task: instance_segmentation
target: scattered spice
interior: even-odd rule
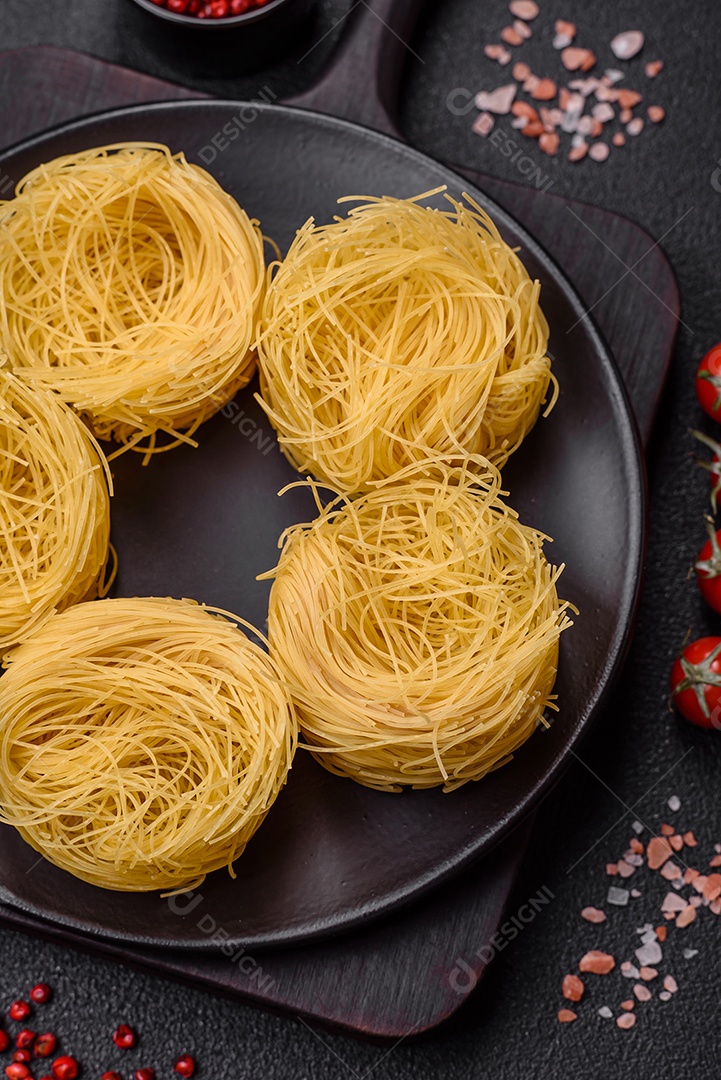
[[[47,984],[41,983],[34,986],[30,991],[29,996],[31,1001],[37,1004],[46,1004],[52,999],[52,988]]]
[[[8,1010],[8,1014],[11,1019],[17,1021],[23,1021],[29,1017],[32,1011],[30,1006],[27,1002],[20,1000],[13,1003]]]
[[[591,950],[582,957],[579,963],[579,970],[582,972],[588,972],[601,975],[604,975],[612,971],[615,966],[615,961],[614,957],[606,953],[595,950]]]
[[[201,0],[152,0],[153,3],[174,13],[202,19],[219,19],[242,15],[252,10],[265,6],[270,0],[212,0],[208,2]]]
[[[192,1056],[188,1054],[182,1054],[176,1061],[174,1065],[174,1071],[180,1075],[180,1076],[188,1078],[193,1076],[195,1071],[195,1062]]]
[[[581,917],[587,921],[596,924],[602,923],[606,921],[607,917],[604,911],[594,907],[586,907],[581,912]]]
[[[587,157],[596,162],[607,161],[612,148],[622,148],[626,143],[626,134],[636,136],[644,129],[644,117],[635,115],[633,110],[642,104],[642,93],[623,84],[627,72],[619,67],[606,67],[602,76],[593,73],[599,68],[596,52],[580,41],[576,23],[563,19],[554,20],[553,48],[559,51],[563,67],[570,73],[588,77],[571,79],[565,87],[544,74],[534,72],[529,64],[519,59],[517,50],[532,36],[531,22],[538,17],[541,8],[532,0],[511,0],[508,8],[514,20],[500,31],[500,42],[489,43],[484,48],[485,55],[503,66],[513,61],[512,73],[518,90],[534,100],[553,104],[546,114],[523,123],[518,114],[511,125],[526,137],[538,139],[539,150],[553,157],[563,150],[570,162],[577,162]],[[640,52],[645,41],[642,31],[632,30],[616,35],[609,44],[610,53],[620,60],[629,61]],[[496,90],[482,90],[476,102],[481,113],[506,115],[508,108],[494,108]],[[474,121],[472,130],[482,137],[487,137],[494,126],[486,115]],[[664,67],[661,59],[647,62],[643,69],[647,78],[655,78]],[[659,124],[665,115],[661,106],[650,105],[646,111],[650,123]],[[610,130],[604,139],[605,125],[632,125],[626,130]],[[501,97],[501,105],[507,105],[505,98]],[[641,831],[641,822],[633,824]],[[505,86],[498,91],[508,92]]]
[[[577,976],[572,974],[568,974],[563,978],[562,989],[562,994],[565,999],[574,1002],[580,1001],[583,996],[585,987],[583,981]]]
[[[137,1037],[135,1032],[128,1024],[120,1024],[112,1035],[113,1041],[118,1048],[123,1049],[131,1049],[136,1045]]]

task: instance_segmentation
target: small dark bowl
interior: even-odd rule
[[[148,0],[130,0],[139,15],[137,28],[149,47],[166,52],[175,64],[182,65],[193,73],[212,76],[248,73],[266,66],[282,57],[297,37],[301,25],[315,5],[315,0],[272,0],[263,6],[240,15],[217,19],[203,19],[173,12]]]

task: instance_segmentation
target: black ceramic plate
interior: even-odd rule
[[[81,882],[41,860],[10,828],[0,828],[0,901],[92,934],[155,945],[218,948],[218,936],[235,945],[261,946],[300,940],[357,924],[420,893],[496,843],[540,799],[560,773],[607,692],[628,643],[639,588],[644,538],[644,495],[639,446],[626,397],[612,359],[570,285],[544,252],[508,215],[475,191],[542,285],[542,303],[551,327],[551,350],[562,392],[554,412],[539,424],[504,472],[506,486],[523,519],[556,538],[549,557],[567,564],[560,591],[582,611],[573,628],[563,635],[557,689],[561,711],[548,731],[539,730],[507,766],[483,780],[447,795],[438,790],[384,795],[329,775],[305,753],[299,753],[288,785],[237,866],[238,879],[214,872],[194,896],[173,900],[107,892]],[[214,417],[199,432],[200,448],[174,450],[144,468],[132,453],[117,461],[112,535],[120,556],[119,594],[191,597],[235,611],[262,628],[266,620],[268,583],[257,584],[255,575],[275,564],[278,536],[288,524],[314,516],[307,494],[295,491],[278,500],[276,492],[295,475],[279,451],[249,387],[238,396],[232,415]],[[54,156],[121,140],[160,140],[206,165],[283,248],[310,214],[325,222],[336,212],[336,198],[348,194],[410,196],[445,183],[454,196],[469,187],[451,171],[399,143],[348,123],[292,109],[211,102],[178,102],[117,111],[71,124],[18,146],[0,157],[1,172],[15,178]]]

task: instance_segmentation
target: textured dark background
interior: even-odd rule
[[[683,961],[678,944],[668,950],[681,991],[666,1007],[654,1000],[629,1034],[596,1017],[595,1005],[616,1005],[629,984],[595,982],[581,1022],[563,1027],[555,1021],[561,977],[595,938],[577,912],[588,903],[603,905],[607,883],[602,866],[623,852],[636,814],[655,825],[669,816],[665,800],[674,792],[684,804],[674,819],[704,840],[704,853],[721,837],[721,737],[685,727],[667,709],[667,672],[685,635],[721,631],[721,620],[706,612],[687,573],[702,539],[708,489],[705,475],[693,465],[688,427],[703,424],[693,393],[693,370],[702,353],[721,337],[721,261],[718,257],[721,194],[711,181],[721,154],[717,54],[721,33],[721,6],[709,0],[617,0],[607,5],[546,0],[542,19],[571,18],[582,28],[583,43],[601,50],[616,31],[639,27],[648,36],[644,58],[663,57],[666,67],[646,96],[667,109],[667,120],[600,164],[549,163],[555,190],[627,214],[662,241],[680,280],[684,323],[649,457],[652,518],[646,585],[634,649],[612,708],[583,748],[580,760],[543,806],[511,911],[545,885],[556,898],[491,964],[481,988],[450,1025],[425,1040],[388,1049],[325,1033],[8,932],[0,932],[0,1005],[41,977],[56,985],[56,1001],[42,1014],[86,1064],[89,1078],[112,1066],[107,1033],[122,1018],[142,1031],[148,1059],[168,1076],[174,1051],[192,1049],[203,1066],[199,1078],[304,1078],[549,1077],[658,1080],[692,1074],[717,1078],[721,922],[706,911],[681,942],[700,950],[693,960]],[[472,116],[454,118],[445,107],[446,94],[455,87],[490,88],[505,80],[503,71],[483,57],[482,47],[509,21],[504,0],[429,0],[413,46],[402,94],[402,127],[413,144],[433,155],[523,183],[512,164],[470,131]],[[279,97],[309,85],[338,35],[333,26],[349,7],[347,0],[321,0],[315,35],[329,34],[301,65],[293,57],[252,77],[229,80],[196,79],[137,42],[128,29],[126,0],[3,0],[0,10],[0,48],[46,43],[71,47],[227,96],[249,96],[266,83]],[[598,939],[619,955],[630,954],[634,927],[654,918],[661,887],[649,888],[631,910],[619,913]],[[522,52],[532,63],[536,41]]]

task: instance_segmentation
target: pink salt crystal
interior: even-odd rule
[[[504,28],[501,32],[500,37],[507,44],[513,46],[518,46],[523,43],[523,39],[513,27],[509,26]]]
[[[630,1012],[626,1012],[619,1016],[616,1021],[618,1027],[622,1029],[627,1030],[633,1027],[636,1021],[636,1017],[634,1013]]]
[[[554,156],[558,153],[559,141],[559,135],[554,132],[545,132],[540,135],[538,142],[539,147],[543,152],[550,156]]]
[[[649,981],[657,977],[658,973],[657,969],[647,966],[642,966],[639,973],[641,978],[645,981]]]
[[[582,96],[586,97],[597,89],[599,84],[597,79],[591,78],[586,79],[578,79],[570,81],[568,85],[570,90],[575,90],[582,94]]]
[[[664,912],[678,912],[683,910],[687,905],[687,901],[683,898],[672,892],[668,892],[661,905],[661,910]]]
[[[604,123],[613,119],[615,115],[613,108],[607,103],[601,102],[593,107],[592,114],[596,119]],[[632,851],[631,855],[640,860],[640,856],[638,856]],[[640,865],[640,862],[636,863],[635,860],[631,865]],[[631,856],[626,856],[627,862]]]
[[[668,860],[660,870],[660,874],[665,880],[672,881],[683,876],[681,870],[672,860]]]
[[[669,991],[661,991],[659,994],[659,999],[665,1002],[670,1000],[672,996]]]
[[[575,24],[569,21],[561,20],[555,20],[554,29],[557,34],[563,34],[575,39],[577,28]]]
[[[584,141],[572,146],[568,154],[568,160],[572,162],[578,162],[586,156],[588,152],[588,144]]]
[[[588,71],[596,64],[596,55],[589,49],[570,46],[561,51],[561,61],[568,71]]]
[[[623,108],[620,112],[620,119],[622,123],[626,123],[630,122],[633,118],[633,113],[631,109],[627,108]]]
[[[531,21],[537,17],[539,13],[539,7],[535,0],[511,0],[509,7],[510,12],[515,18],[527,21]]]
[[[705,889],[707,882],[707,877],[703,875],[698,874],[693,878],[691,883],[694,889],[699,893],[703,893]]]
[[[497,62],[503,66],[505,66],[511,59],[511,55],[502,45],[496,44],[491,44],[484,47],[484,53],[488,58],[499,61]]]
[[[655,78],[660,72],[664,65],[662,60],[648,62],[645,66],[645,73],[648,78]]]
[[[596,950],[591,950],[583,956],[579,962],[579,970],[582,972],[587,972],[604,975],[610,972],[615,966],[615,958],[609,954]]]
[[[683,928],[691,924],[696,918],[696,909],[689,904],[678,916],[676,920],[676,927]]]
[[[703,904],[708,904],[708,901],[700,896],[696,895],[689,898],[689,902],[692,907],[697,908]]]
[[[675,852],[679,852],[683,846],[683,839],[680,835],[676,834],[669,837],[669,843],[671,847]],[[648,110],[649,118],[653,120],[651,114],[651,110],[655,108],[652,105]]]
[[[509,83],[490,92],[480,91],[475,98],[475,104],[478,109],[500,115],[505,115],[510,112],[517,89],[515,83]]]
[[[586,135],[590,134],[594,125],[593,117],[586,115],[579,118],[577,125],[577,130],[579,134]],[[612,864],[616,867],[615,872],[619,873],[618,864]],[[607,873],[609,872],[607,865]]]
[[[652,995],[650,990],[646,986],[641,983],[638,983],[633,986],[633,991],[638,1001],[647,1001],[651,999]]]
[[[552,44],[555,49],[560,50],[564,49],[572,44],[573,38],[566,34],[556,34],[552,40]]]
[[[651,870],[655,870],[660,869],[670,856],[671,852],[670,846],[665,838],[655,836],[651,838],[648,844],[646,853],[648,865]]]
[[[588,906],[581,910],[581,917],[587,921],[596,924],[605,922],[607,918],[605,912],[600,909]]]
[[[642,49],[644,42],[644,35],[639,31],[627,31],[619,34],[614,37],[610,44],[614,54],[618,59],[627,60],[633,58]]]
[[[535,90],[541,81],[539,77],[533,74],[530,74],[523,84],[523,89],[527,92],[531,92]]]
[[[524,82],[524,80],[528,78],[531,73],[531,69],[528,64],[519,61],[514,64],[512,71],[513,78],[520,82]]]
[[[529,121],[528,117],[524,116],[515,116],[511,122],[511,126],[517,130],[522,130],[528,125]]]
[[[595,162],[603,162],[608,158],[610,151],[608,145],[604,143],[594,143],[589,149],[589,155]]]
[[[686,885],[694,881],[699,875],[699,871],[689,867],[684,872],[683,880]]]
[[[703,896],[710,901],[717,899],[721,894],[721,876],[717,873],[713,873],[707,876],[703,889]]]
[[[716,855],[711,858],[709,865],[712,867],[717,867],[721,866],[721,855]]]
[[[625,135],[621,132],[616,132],[612,137],[612,141],[613,145],[617,147],[621,147],[625,145],[626,140]]]
[[[665,117],[665,112],[662,107],[652,105],[647,108],[647,114],[652,123],[661,123]],[[673,837],[670,839],[673,841]]]
[[[692,847],[697,846],[697,841],[693,832],[694,831],[688,831],[683,834],[683,839],[686,846]]]
[[[715,915],[721,914],[721,900],[715,900],[709,903],[709,910]]]
[[[613,84],[623,79],[623,72],[617,69],[607,69],[604,73],[604,77],[608,80],[609,84]]]
[[[620,859],[617,864],[619,875],[623,878],[629,878],[635,871],[635,867],[632,866],[623,859]],[[600,158],[595,158],[595,160],[603,160],[609,155],[607,154]],[[604,144],[595,144],[599,146]]]
[[[665,975],[663,985],[665,990],[671,993],[677,992],[678,988],[677,983],[675,979],[672,975]]]
[[[541,101],[551,100],[557,96],[557,87],[555,82],[549,78],[542,78],[537,83],[533,90],[531,90],[531,96],[536,100],[543,100]]]
[[[644,120],[640,117],[634,117],[627,125],[626,129],[628,134],[632,136],[636,136],[640,134],[644,126]]]
[[[527,40],[532,36],[532,32],[525,22],[516,19],[513,24],[513,28],[520,38]]]
[[[476,119],[472,127],[473,132],[483,137],[488,136],[494,127],[495,121],[492,115],[487,112],[482,112]]]

